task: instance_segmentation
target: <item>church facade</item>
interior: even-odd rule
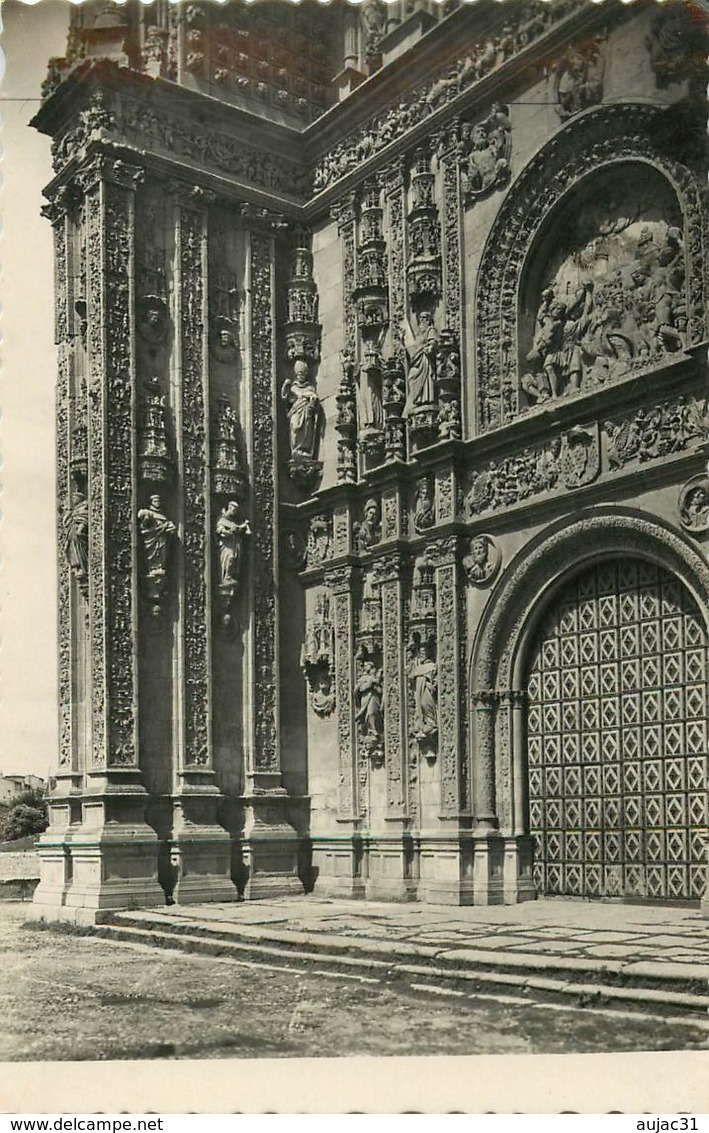
[[[55,238],[60,756],[34,911],[40,916],[91,920],[103,909],[303,893],[454,904],[514,903],[544,895],[707,903],[707,655],[709,610],[708,337],[703,10],[695,4],[536,2],[314,4],[86,3],[73,10],[66,57],[52,60],[35,126],[52,137],[55,175],[45,193]]]

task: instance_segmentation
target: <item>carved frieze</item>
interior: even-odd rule
[[[315,169],[314,192],[320,192],[359,167],[423,120],[502,66],[515,55],[540,39],[577,7],[575,0],[563,0],[552,6],[540,2],[528,4],[508,14],[504,26],[489,39],[482,37],[469,43],[465,56],[441,65],[438,73],[396,105],[376,115],[322,156]]]
[[[684,451],[709,439],[709,399],[693,397],[688,399],[682,395],[649,408],[641,407],[631,414],[604,422],[603,429],[608,470],[612,472],[634,462],[643,463]]]
[[[331,613],[331,595],[326,589],[318,594],[313,615],[306,623],[305,639],[301,649],[300,664],[308,685],[310,704],[315,714],[322,718],[331,715],[336,705],[335,672],[335,631]]]

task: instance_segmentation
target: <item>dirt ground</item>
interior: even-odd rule
[[[452,1055],[519,1053],[569,1053],[706,1049],[708,1033],[694,1026],[621,1013],[529,1003],[515,996],[436,994],[433,990],[367,977],[349,978],[295,964],[289,967],[178,953],[108,941],[64,930],[47,929],[27,921],[26,903],[0,903],[0,1009],[4,1023],[0,1044],[0,1060],[108,1060],[164,1058],[303,1057],[365,1055]]]

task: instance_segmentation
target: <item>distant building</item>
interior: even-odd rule
[[[52,137],[56,176],[45,192],[56,239],[60,761],[36,905],[41,915],[91,917],[98,908],[303,892],[457,904],[517,902],[540,895],[706,903],[709,442],[704,10],[697,4],[579,0],[364,4],[142,4],[74,6],[67,58],[53,60],[35,127]]]

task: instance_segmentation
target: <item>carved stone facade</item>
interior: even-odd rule
[[[709,521],[707,338],[709,228],[702,163],[702,17],[691,4],[544,2],[361,5],[190,4],[181,15],[128,2],[108,25],[91,2],[75,10],[67,59],[53,62],[36,126],[52,137],[56,176],[48,191],[57,262],[60,769],[37,904],[40,914],[90,918],[101,907],[253,897],[311,888],[329,894],[451,903],[515,903],[541,894],[702,901],[706,909],[707,625]]]

